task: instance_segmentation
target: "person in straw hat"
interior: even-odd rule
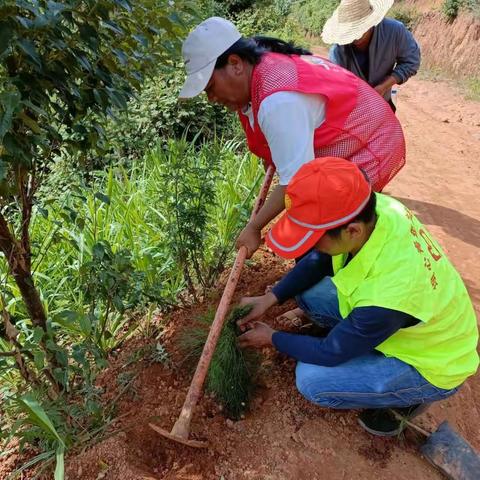
[[[409,209],[392,197],[372,191],[370,184],[357,166],[341,158],[319,158],[303,165],[286,188],[286,211],[267,234],[267,245],[283,258],[296,258],[313,247],[324,255],[326,261],[320,266],[323,278],[309,277],[304,257],[270,292],[258,297],[244,297],[240,304],[253,306],[251,312],[238,323],[241,329],[250,328],[237,339],[241,347],[271,347],[297,360],[296,385],[302,395],[319,406],[342,409],[366,409],[359,416],[360,425],[371,433],[386,436],[398,435],[402,427],[389,408],[399,408],[403,416],[417,415],[426,405],[454,394],[463,382],[477,370],[479,362],[477,351],[478,330],[475,312],[463,281],[439,245]],[[315,324],[332,329],[323,337],[276,331],[266,324],[258,321],[272,306],[294,297]]]
[[[231,21],[218,17],[211,17],[198,25],[183,42],[182,52],[187,73],[187,77],[179,96],[184,99],[195,97],[204,91],[211,102],[220,104],[237,113],[245,133],[249,150],[264,160],[265,166],[274,165],[279,181],[254,220],[250,221],[237,239],[237,248],[246,246],[248,258],[256,251],[261,242],[261,229],[284,210],[284,192],[289,181],[302,165],[316,157],[341,156],[361,166],[367,173],[376,191],[380,191],[399,171],[405,163],[405,141],[401,126],[389,107],[373,90],[369,85],[348,71],[306,50],[277,39],[265,37],[244,38]]]
[[[391,99],[391,90],[394,85],[404,83],[412,76],[416,74],[420,64],[420,49],[411,32],[399,21],[389,18],[384,18],[394,1],[390,0],[342,0],[339,6],[325,24],[322,33],[322,40],[328,44],[335,44],[330,48],[329,57],[331,61],[347,69],[367,82],[382,96],[388,101],[395,112],[395,106]]]

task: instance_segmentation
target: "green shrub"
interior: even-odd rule
[[[265,35],[280,38],[284,40],[293,42],[296,45],[306,47],[308,43],[303,35],[302,30],[294,16],[287,13],[290,11],[291,4],[287,3],[268,2],[260,8],[251,8],[243,11],[233,17],[233,20],[240,32],[245,36]]]
[[[460,8],[463,4],[465,0],[444,0],[444,2],[442,6],[442,11],[445,16],[450,20],[452,20],[456,18],[458,14]]]
[[[467,88],[467,98],[470,99],[477,101],[480,101],[480,77],[475,76],[466,81],[467,84],[466,86]]]
[[[459,12],[463,9],[472,13],[479,18],[480,14],[480,0],[444,0],[442,7],[442,11],[445,16],[450,20],[454,20],[458,16]]]
[[[109,143],[106,149],[108,153],[104,161],[110,164],[121,159],[141,158],[148,151],[160,143],[166,143],[169,139],[184,138],[189,141],[195,140],[199,142],[229,133],[232,129],[232,122],[227,120],[232,116],[221,106],[209,104],[205,95],[184,101],[178,101],[178,94],[185,78],[185,71],[182,67],[173,69],[147,81],[145,87],[136,99],[130,102],[128,110],[119,114],[117,120],[108,122],[106,130]]]
[[[327,19],[330,17],[337,6],[339,2],[336,0],[303,0],[294,4],[292,10],[292,14],[305,32],[314,36],[319,36]]]
[[[408,29],[412,31],[415,27],[421,15],[414,9],[401,6],[395,6],[388,12],[388,16],[393,18],[403,23]]]
[[[277,15],[285,17],[290,13],[294,0],[273,0],[273,5],[274,11]]]
[[[160,191],[158,204],[165,218],[166,241],[168,248],[182,272],[191,295],[196,295],[196,286],[200,286],[204,291],[212,286],[219,272],[223,269],[235,237],[248,218],[249,211],[248,207],[255,194],[255,187],[258,183],[261,175],[258,163],[249,153],[240,158],[235,154],[236,143],[212,142],[197,150],[192,145],[185,142],[170,143],[167,149],[157,148],[152,154],[157,165],[161,166],[158,170]],[[242,185],[249,185],[243,193],[236,190]],[[242,201],[242,194],[246,201]]]
[[[271,12],[263,9],[253,8],[249,8],[239,13],[233,17],[233,21],[243,36],[249,37],[261,34],[268,34],[275,31],[278,26],[278,17]]]

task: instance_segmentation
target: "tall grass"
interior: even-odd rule
[[[200,161],[205,169],[216,169],[212,177],[214,196],[209,202],[198,206],[207,213],[206,230],[202,246],[203,268],[219,272],[227,260],[236,236],[248,217],[262,174],[257,160],[249,154],[237,154],[238,146],[234,141],[206,144],[198,148],[181,141],[174,141],[166,149],[159,147],[151,151],[141,160],[134,162],[128,171],[124,168],[111,168],[104,174],[100,172],[96,180],[88,187],[72,186],[63,198],[46,200],[33,216],[31,234],[34,251],[35,277],[50,319],[65,309],[81,311],[85,306],[85,288],[82,267],[94,258],[95,246],[102,242],[109,244],[114,255],[124,251],[138,276],[134,290],[137,296],[124,305],[130,307],[156,301],[161,306],[176,303],[178,294],[185,286],[185,279],[172,251],[169,226],[173,212],[167,209],[173,186],[165,183],[165,176],[173,161],[191,165]],[[0,261],[0,267],[8,300],[8,311],[21,321],[27,321],[15,283],[8,278],[5,263]],[[182,198],[185,205],[196,199]]]
[[[476,76],[474,76],[467,80],[466,84],[467,94],[467,98],[472,100],[479,101],[480,101],[480,77]]]

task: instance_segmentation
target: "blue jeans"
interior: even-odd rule
[[[436,387],[423,378],[415,368],[398,359],[384,356],[381,352],[374,352],[351,360],[333,367],[328,367],[298,362],[296,369],[296,385],[301,394],[308,400],[321,406],[342,409],[405,407],[422,403],[428,403],[446,398],[456,392],[457,388],[446,390]],[[332,327],[342,320],[338,304],[337,290],[330,277],[325,277],[321,282],[297,297],[297,303],[314,322],[323,327]]]

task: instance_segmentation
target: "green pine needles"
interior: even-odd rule
[[[240,349],[236,343],[239,332],[236,321],[246,315],[251,310],[250,306],[234,308],[225,323],[209,368],[206,383],[206,390],[213,393],[224,409],[226,416],[233,419],[239,419],[248,408],[250,399],[254,389],[254,377],[259,365],[259,356],[254,352]],[[214,317],[214,312],[211,311],[199,319],[199,326],[185,333],[181,342],[188,359],[195,365],[199,358],[208,335],[209,329]]]

